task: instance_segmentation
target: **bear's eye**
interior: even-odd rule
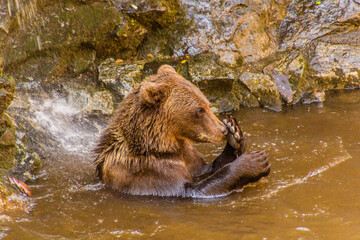
[[[198,111],[196,112],[198,116],[199,116],[205,113],[205,112],[204,108],[200,108],[196,110]]]

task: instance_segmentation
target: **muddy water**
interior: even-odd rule
[[[89,156],[70,153],[59,153],[48,160],[40,174],[39,180],[31,186],[33,193],[31,199],[33,206],[29,213],[4,213],[12,219],[2,226],[6,239],[203,239],[360,239],[360,91],[352,91],[345,94],[341,93],[332,94],[325,104],[303,105],[290,108],[284,113],[276,113],[260,109],[243,109],[234,113],[245,132],[248,144],[248,150],[266,149],[271,155],[272,171],[269,177],[227,197],[212,199],[191,199],[122,196],[103,187],[94,176]],[[197,146],[209,162],[221,152],[222,145],[202,144]]]

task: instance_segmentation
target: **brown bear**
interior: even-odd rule
[[[270,168],[268,155],[262,151],[245,154],[245,141],[236,120],[229,116],[222,122],[216,117],[210,109],[210,103],[198,88],[180,75],[170,65],[163,65],[158,70],[157,74],[148,77],[129,94],[120,104],[111,121],[103,133],[95,150],[98,176],[113,189],[126,193],[136,195],[176,196],[187,197],[210,197],[228,194],[250,182],[256,181],[269,174]],[[211,163],[206,163],[199,152],[193,146],[193,142],[220,142],[227,140],[227,143],[222,153]]]

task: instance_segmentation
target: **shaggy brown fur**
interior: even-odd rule
[[[268,156],[263,152],[259,152],[247,154],[236,153],[245,148],[244,138],[238,139],[240,129],[232,119],[232,124],[224,125],[210,110],[208,101],[198,88],[175,72],[173,68],[164,64],[155,75],[148,77],[127,96],[120,105],[110,123],[104,132],[95,151],[98,176],[111,187],[122,192],[139,195],[180,196],[210,196],[227,194],[233,190],[251,181],[255,181],[269,173]],[[218,142],[229,139],[224,151],[212,164],[206,164],[196,149],[192,146],[192,142]],[[228,129],[237,129],[237,135]]]

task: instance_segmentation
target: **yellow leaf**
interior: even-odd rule
[[[321,1],[317,1],[316,4],[316,5],[320,5],[321,3]]]
[[[116,63],[120,63],[124,61],[122,59],[118,59],[117,58]]]
[[[181,63],[182,64],[186,63],[188,61],[186,60],[182,60]]]
[[[152,58],[153,58],[153,55],[151,54],[147,54],[147,57]]]

